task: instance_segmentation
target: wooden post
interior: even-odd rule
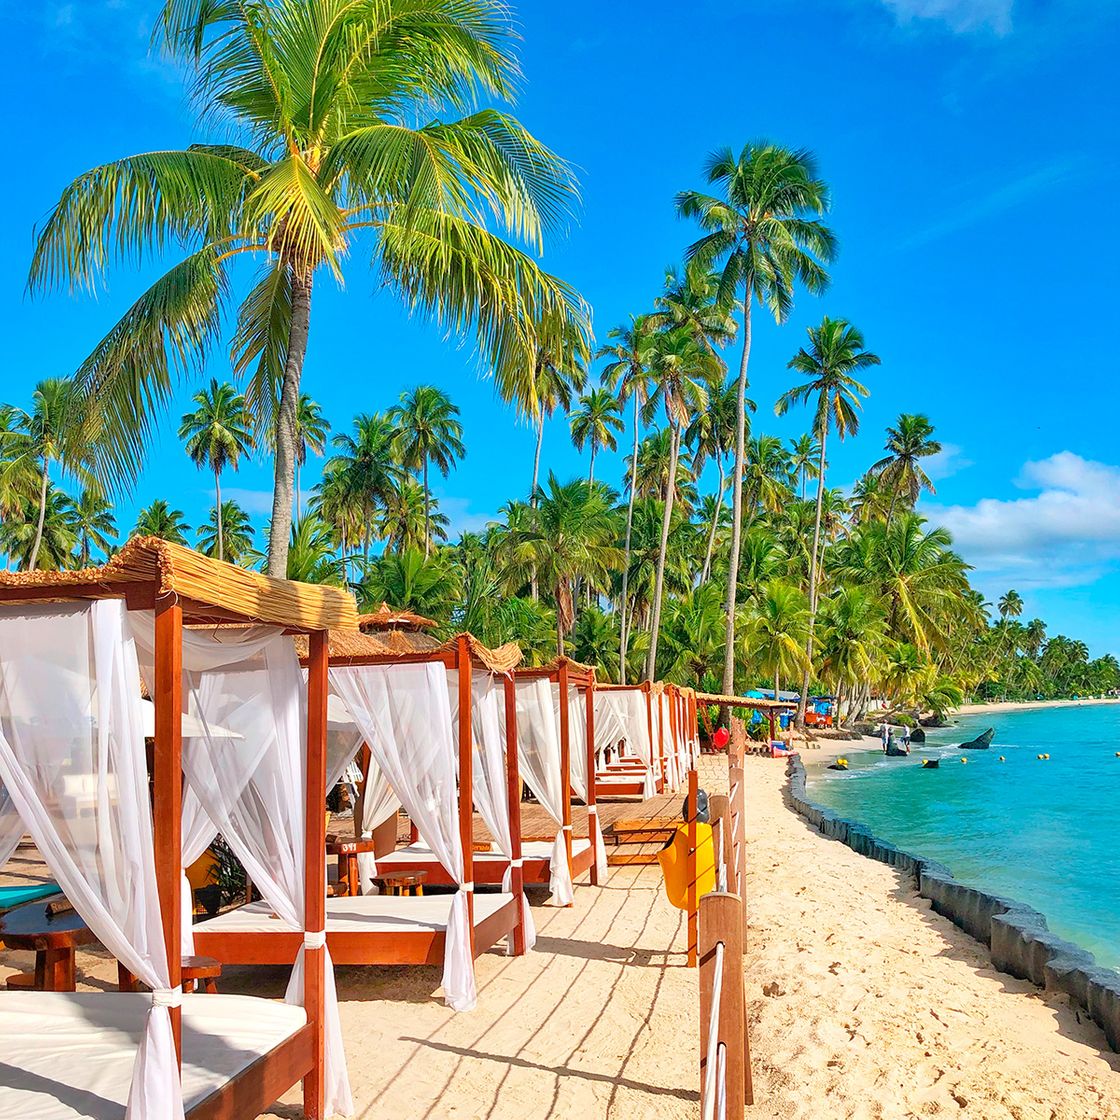
[[[511,845],[511,889],[517,900],[517,924],[514,931],[513,942],[515,955],[523,955],[526,951],[526,935],[524,923],[524,880],[522,864],[521,790],[516,719],[516,683],[511,673],[504,677],[504,691],[506,719],[506,761],[507,791]]]
[[[659,766],[662,777],[662,791],[668,788],[668,776],[666,768],[665,745],[665,707],[662,703],[663,693],[659,693],[656,698],[658,713],[658,741],[657,748],[659,760]]]
[[[182,674],[182,609],[175,594],[170,594],[155,604],[155,667],[153,687],[155,714],[155,739],[153,759],[153,837],[156,874],[170,989],[181,987],[182,855],[181,817],[182,813],[182,723],[183,701]],[[170,1008],[171,1023],[180,1071],[182,1062],[181,1007]]]
[[[730,767],[729,772],[729,796],[731,820],[731,834],[734,875],[729,878],[729,888],[734,883],[734,892],[745,899],[746,887],[745,800],[744,771],[741,767]]]
[[[715,848],[717,879],[716,891],[720,890],[719,873],[722,866],[724,886],[729,890],[734,878],[734,874],[731,864],[732,860],[730,803],[727,795],[712,794],[709,798],[709,814],[713,832],[713,842]]]
[[[687,909],[687,938],[688,942],[687,957],[688,968],[695,967],[697,962],[698,880],[698,774],[697,769],[693,768],[688,771],[688,817],[687,824],[689,855],[688,862]]]
[[[650,766],[655,778],[655,793],[662,793],[664,788],[662,775],[660,771],[660,764],[657,756],[653,733],[653,708],[651,683],[647,681],[641,686],[646,698],[648,731],[650,746]]]
[[[570,756],[569,717],[567,698],[568,692],[568,667],[566,661],[561,661],[558,671],[561,762],[562,804],[562,827],[570,875],[574,882],[572,842],[571,760]]]
[[[306,933],[314,935],[326,929],[325,901],[326,893],[325,841],[326,755],[328,676],[328,647],[326,631],[314,631],[309,636],[307,695],[307,748],[305,804],[305,904],[304,927]],[[314,1027],[313,1066],[303,1083],[305,1117],[309,1120],[323,1120],[325,1098],[325,966],[326,948],[304,948],[304,1006],[308,1021]]]
[[[472,961],[475,947],[474,907],[473,810],[473,777],[472,660],[469,641],[465,634],[458,637],[459,761],[459,810],[464,882],[466,886]]]
[[[596,799],[596,761],[594,705],[595,680],[593,673],[589,679],[586,691],[586,754],[588,833],[591,846],[591,855],[590,880],[592,885],[599,885],[599,871],[596,856],[596,831],[599,826]]]
[[[741,900],[733,894],[712,891],[700,901],[700,1080],[703,1096],[708,1062],[716,1060],[716,1054],[708,1054],[708,1040],[714,990],[716,983],[717,944],[724,945],[717,1042],[725,1047],[726,1071],[726,1114],[729,1120],[742,1120],[746,1104],[753,1103],[749,1050],[746,1026],[743,968],[743,910]]]

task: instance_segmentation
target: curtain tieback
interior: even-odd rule
[[[323,929],[322,931],[305,931],[303,939],[303,948],[309,950],[315,950],[325,947],[326,943],[326,933]]]
[[[511,867],[519,869],[524,867],[524,861],[523,857],[518,857],[511,860]]]
[[[593,804],[587,807],[587,811],[589,815],[593,815],[597,816],[597,805]]]
[[[567,832],[573,832],[573,824],[566,824],[562,826],[562,831]]]
[[[467,881],[460,884],[460,891],[467,893],[473,893],[474,891],[475,885],[473,881]]]
[[[153,989],[151,993],[152,999],[152,1008],[158,1007],[173,1008],[180,1007],[182,1002],[182,992],[180,988],[165,988],[163,989]]]

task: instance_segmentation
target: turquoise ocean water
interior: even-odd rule
[[[1120,757],[1120,704],[1095,707],[1043,709],[963,717],[953,727],[929,732],[929,741],[905,759],[887,758],[877,751],[848,753],[851,770],[841,773],[811,767],[808,789],[812,799],[868,826],[876,835],[904,849],[944,862],[962,883],[1013,898],[1043,912],[1052,931],[1092,952],[1101,965],[1120,969]],[[956,745],[979,734],[990,725],[997,731],[990,750],[969,752],[967,765]],[[919,758],[940,757],[938,770],[922,770]],[[1039,761],[1035,755],[1048,752],[1050,761]]]

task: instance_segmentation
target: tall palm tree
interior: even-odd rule
[[[779,513],[791,497],[792,467],[789,455],[781,440],[773,436],[762,435],[747,441],[743,476],[744,508],[747,518],[752,519],[760,512]]]
[[[654,680],[655,674],[669,534],[677,482],[677,472],[683,431],[697,412],[707,404],[706,383],[716,369],[722,373],[723,365],[714,354],[699,343],[688,328],[678,328],[657,335],[651,366],[657,385],[647,405],[649,414],[660,404],[664,409],[670,440],[670,459],[662,521],[662,528],[655,583],[650,643],[646,673],[647,679]]]
[[[214,556],[234,564],[239,564],[253,553],[254,530],[248,513],[235,501],[225,500],[220,511],[215,507],[210,510],[207,520],[197,531],[197,538],[200,551],[207,556]]]
[[[670,482],[670,473],[673,461],[673,435],[668,427],[656,429],[643,439],[639,447],[636,480],[637,498],[653,497],[662,502],[666,500]],[[691,507],[694,503],[696,492],[691,465],[678,459],[674,490],[674,502]]]
[[[508,537],[513,560],[530,565],[537,571],[542,582],[553,592],[556,606],[557,653],[564,654],[565,640],[575,620],[574,582],[580,578],[590,583],[605,582],[621,560],[621,554],[615,545],[617,529],[613,505],[603,487],[576,480],[562,485],[551,471],[546,486],[539,494],[535,515],[524,528],[509,531]]]
[[[400,461],[408,470],[420,470],[424,502],[424,520],[423,549],[425,557],[431,554],[431,496],[428,477],[430,463],[446,478],[457,461],[465,456],[465,447],[462,440],[463,431],[458,409],[447,394],[435,386],[423,385],[401,394],[400,403],[389,410],[387,419],[398,428],[396,448]]]
[[[866,350],[863,335],[845,320],[833,320],[825,317],[819,327],[808,329],[810,348],[802,347],[787,365],[811,379],[790,389],[780,397],[775,407],[777,415],[783,415],[795,404],[808,402],[816,397],[812,434],[820,441],[816,511],[810,569],[809,592],[810,611],[807,656],[811,665],[817,600],[817,587],[821,516],[825,480],[827,436],[834,426],[839,439],[858,433],[860,399],[869,396],[869,390],[852,376],[855,372],[880,364],[880,357]],[[808,691],[810,668],[805,668],[797,713],[798,724],[803,724]]]
[[[739,300],[742,314],[742,351],[737,388],[738,408],[735,458],[732,489],[733,505],[731,553],[725,609],[727,632],[723,678],[723,693],[732,692],[734,676],[734,640],[742,524],[742,503],[749,357],[752,338],[752,307],[755,300],[769,309],[778,323],[784,322],[792,308],[795,283],[801,282],[812,294],[823,292],[829,279],[825,267],[835,255],[835,238],[820,218],[829,208],[828,186],[818,177],[815,158],[807,150],[792,151],[762,140],[747,143],[737,157],[729,148],[717,150],[708,159],[705,170],[709,185],[722,191],[722,196],[696,191],[683,191],[677,198],[678,214],[698,220],[704,235],[689,247],[688,256],[707,268],[721,263],[720,296],[726,307]]]
[[[71,567],[78,542],[78,526],[72,499],[59,487],[49,482],[44,494],[25,501],[22,510],[5,520],[0,529],[0,549],[11,559],[15,559],[22,570],[30,570],[33,556],[42,570],[56,571]]]
[[[407,549],[400,553],[386,554],[372,563],[357,590],[360,608],[374,611],[382,602],[389,602],[397,607],[411,610],[439,621],[445,621],[450,615],[452,606],[459,598],[462,590],[458,572],[440,552],[426,557],[419,549]]]
[[[404,471],[397,456],[397,434],[393,425],[384,414],[362,414],[354,417],[353,434],[339,433],[331,441],[337,453],[324,465],[324,482],[330,477],[357,515],[358,531],[362,541],[363,556],[367,560],[375,529],[377,510],[384,506],[386,499],[401,483]]]
[[[997,609],[1002,619],[1017,618],[1022,614],[1024,603],[1018,592],[1012,589],[1006,592],[998,601]]]
[[[765,586],[750,617],[745,639],[747,662],[757,664],[759,671],[773,680],[776,700],[780,693],[782,680],[806,669],[808,662],[806,647],[809,623],[808,603],[802,591],[787,583],[775,581]]]
[[[431,552],[430,546],[433,541],[444,543],[447,538],[448,518],[438,511],[438,502],[434,499],[429,500],[420,483],[406,475],[397,487],[390,490],[383,499],[384,507],[378,522],[379,533],[385,540],[387,549],[400,553],[409,550],[418,551],[427,558]]]
[[[294,446],[294,500],[296,521],[302,516],[301,472],[306,463],[308,450],[319,456],[324,455],[330,425],[323,414],[322,407],[305,392],[300,392],[297,403],[293,436]],[[264,443],[275,454],[277,429],[274,425],[266,425]]]
[[[805,489],[807,480],[816,480],[818,472],[819,448],[818,442],[811,433],[806,433],[790,441],[790,465],[795,481],[799,483],[801,500],[805,500]]]
[[[186,545],[190,526],[185,522],[183,512],[172,508],[163,499],[156,499],[139,513],[132,535],[144,537],[154,536],[172,543]]]
[[[26,570],[36,571],[48,508],[48,494],[52,464],[87,486],[93,482],[89,467],[93,447],[88,441],[88,430],[78,418],[73,381],[67,379],[53,378],[40,381],[33,390],[31,411],[14,410],[14,430],[8,434],[9,447],[17,464],[22,460],[22,473],[36,472],[38,486],[36,526],[26,554]],[[56,515],[65,496],[60,494],[56,499]]]
[[[629,605],[629,570],[639,444],[641,430],[640,413],[648,401],[653,385],[653,378],[649,368],[653,331],[649,315],[632,317],[629,325],[611,328],[606,336],[613,341],[598,349],[596,357],[607,357],[611,359],[601,372],[601,383],[616,393],[620,406],[632,403],[633,444],[631,457],[622,583],[619,604],[620,627],[619,642],[619,669],[620,683],[627,683],[627,656],[630,610]]]
[[[523,366],[536,347],[562,348],[565,327],[587,331],[587,309],[572,288],[541,270],[535,259],[547,234],[565,226],[575,186],[569,167],[498,106],[511,100],[519,76],[512,16],[498,0],[386,0],[374,3],[309,0],[233,3],[166,0],[156,31],[162,47],[191,73],[200,119],[222,121],[219,142],[128,157],[94,168],[67,187],[39,235],[29,281],[34,292],[53,286],[95,287],[114,260],[135,261],[176,245],[187,255],[142,295],[84,362],[76,377],[87,399],[97,405],[107,437],[101,466],[119,479],[128,479],[178,375],[199,369],[220,337],[220,323],[243,256],[259,261],[254,283],[239,305],[233,347],[236,371],[252,371],[249,399],[262,425],[276,424],[275,479],[268,571],[283,577],[292,517],[297,407],[308,340],[313,290],[324,273],[339,279],[350,256],[367,256],[395,295],[448,330],[474,336],[485,360],[495,370]]]
[[[78,537],[78,559],[80,568],[89,567],[92,550],[96,548],[107,555],[112,548],[117,532],[113,506],[96,486],[87,486],[81,490],[77,499],[73,501],[74,527]]]
[[[892,493],[886,520],[890,523],[896,501],[900,496],[912,509],[923,490],[931,494],[935,492],[934,485],[922,467],[920,460],[937,454],[941,451],[941,444],[932,438],[934,427],[924,414],[900,414],[895,426],[887,428],[886,456],[871,466],[870,473],[879,477]]]
[[[573,443],[578,451],[582,451],[585,445],[590,445],[589,483],[594,482],[594,464],[597,450],[602,449],[613,451],[617,449],[617,433],[623,431],[624,423],[620,416],[620,404],[611,391],[605,388],[595,388],[579,398],[577,409],[571,413],[570,424]]]
[[[194,410],[183,415],[178,434],[184,440],[187,454],[199,469],[208,466],[213,473],[215,486],[216,556],[219,561],[224,559],[222,521],[221,473],[228,467],[236,472],[242,456],[248,453],[253,445],[251,422],[244,396],[228,383],[221,384],[213,377],[208,388],[201,390],[193,396]]]

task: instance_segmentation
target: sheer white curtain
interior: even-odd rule
[[[331,789],[342,777],[359,752],[365,738],[343,700],[331,685],[328,713],[327,790]],[[362,800],[362,812],[357,834],[363,839],[371,839],[375,829],[395,814],[400,806],[400,801],[378,764],[371,758],[367,772]],[[363,894],[367,892],[378,873],[375,855],[371,853],[360,853],[357,857],[360,885]]]
[[[485,671],[472,672],[472,777],[474,805],[482,817],[500,852],[511,862],[503,875],[502,890],[509,893],[512,885],[513,846],[509,820],[509,802],[506,769],[503,679]],[[459,714],[458,688],[459,673],[457,669],[447,671],[447,676],[453,733],[457,746],[458,742]],[[536,941],[535,925],[528,901],[522,891],[521,913],[527,951],[532,950]]]
[[[522,777],[541,805],[560,827],[554,840],[550,863],[550,888],[555,904],[566,906],[573,901],[574,895],[563,825],[563,780],[561,772],[561,753],[559,733],[550,682],[546,677],[516,681],[516,715],[520,769]]]
[[[157,888],[136,650],[126,627],[124,602],[108,600],[94,603],[0,609],[0,780],[64,893],[98,939],[131,972],[152,990],[152,1003],[137,1054],[126,1113],[129,1120],[164,1120],[184,1115],[169,1009],[180,1002],[180,992],[171,990]]]
[[[244,866],[248,875],[285,927],[305,932],[304,947],[299,950],[285,998],[288,1003],[303,1004],[304,949],[320,946],[324,930],[305,930],[306,744],[306,688],[292,641],[273,628],[257,627],[186,631],[183,643],[184,684],[190,713],[200,722],[205,734],[183,740],[183,762],[188,788]],[[327,1113],[349,1114],[353,1111],[332,965],[327,949],[325,969],[325,1102]],[[154,631],[151,616],[135,611],[132,618],[142,656]]]
[[[5,865],[14,853],[23,835],[24,829],[21,817],[5,787],[0,782],[0,868]]]
[[[594,696],[595,738],[597,759],[601,759],[604,765],[610,763],[612,754],[618,750],[620,741],[630,740],[626,725],[625,693],[612,691],[595,691]]]
[[[379,766],[428,845],[460,889],[453,898],[447,931],[442,983],[448,1005],[458,1011],[472,1010],[477,1002],[467,897],[474,884],[465,881],[463,855],[459,831],[457,761],[445,667],[440,662],[383,666],[345,666],[330,669],[330,682],[349,708]]]
[[[655,740],[651,740],[646,694],[636,689],[620,693],[625,699],[625,723],[627,730],[628,745],[645,764],[646,768],[643,796],[647,798],[654,797],[656,790],[654,764]]]
[[[585,804],[589,804],[586,721],[587,713],[588,692],[569,686],[568,693],[568,720],[572,787]],[[604,880],[608,873],[607,857],[596,806],[588,805],[589,841],[592,845],[596,866],[597,875]],[[559,701],[559,685],[554,687],[554,700],[558,708]]]

